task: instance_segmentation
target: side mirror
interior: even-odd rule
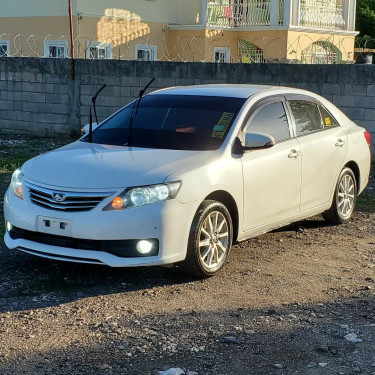
[[[86,124],[82,129],[81,128],[82,134],[88,134],[90,129],[90,124]],[[92,125],[92,130],[94,131],[99,125],[95,122]]]
[[[276,143],[273,137],[267,134],[257,133],[246,133],[245,135],[245,139],[243,147],[244,150],[250,150],[263,149],[273,147]]]

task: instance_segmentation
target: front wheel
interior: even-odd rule
[[[341,172],[338,180],[331,208],[327,211],[322,214],[323,218],[327,221],[333,224],[340,224],[348,222],[352,216],[355,206],[357,194],[357,188],[356,179],[353,172],[350,168],[344,168]]]
[[[206,278],[214,275],[218,273],[225,263],[231,249],[233,233],[232,222],[231,217],[227,209],[221,202],[207,200],[202,203],[194,217],[190,231],[186,259],[180,265],[181,270],[190,275],[201,278]]]

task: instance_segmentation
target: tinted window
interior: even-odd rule
[[[129,141],[129,128],[132,112],[134,112],[131,146],[152,148],[194,150],[213,150],[219,148],[223,142],[245,100],[237,98],[172,95],[164,95],[160,94],[145,96],[142,100],[137,114],[133,103],[127,106],[111,118],[103,122],[93,133],[93,143],[116,145],[127,145]],[[88,142],[88,135],[81,140]]]
[[[289,101],[290,105],[296,125],[296,131],[298,136],[309,134],[317,131],[322,130],[322,122],[319,110],[316,104],[311,102],[299,101]]]
[[[251,121],[250,125],[247,132],[256,133],[262,133],[270,135],[274,138],[276,142],[282,141],[290,138],[289,127],[284,107],[282,102],[274,102],[276,103],[269,104],[260,109],[258,113],[254,117]]]
[[[323,121],[323,125],[325,129],[329,129],[330,128],[339,126],[337,122],[333,117],[323,106],[319,105],[319,107]]]

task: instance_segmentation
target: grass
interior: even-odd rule
[[[20,167],[25,162],[29,159],[33,157],[35,155],[22,155],[18,156],[14,156],[2,157],[0,161],[0,172],[12,172],[16,169]]]
[[[365,191],[357,198],[357,208],[363,211],[374,212],[375,212],[375,195]]]
[[[33,157],[59,147],[73,141],[73,139],[62,138],[58,139],[46,138],[24,138],[10,139],[12,138],[7,139],[4,137],[3,141],[0,137],[0,172],[12,172],[19,167],[26,161]]]

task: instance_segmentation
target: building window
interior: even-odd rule
[[[5,57],[9,56],[9,41],[7,40],[0,40],[0,57]]]
[[[135,48],[135,52],[136,60],[143,61],[157,61],[157,46],[155,45],[136,45]]]
[[[112,57],[112,47],[111,43],[101,42],[89,42],[88,44],[87,57],[90,59],[111,59]]]
[[[66,41],[45,41],[44,44],[44,57],[53,58],[66,58],[67,56],[68,42]]]
[[[214,47],[214,62],[219,63],[230,63],[230,48],[228,47]]]

